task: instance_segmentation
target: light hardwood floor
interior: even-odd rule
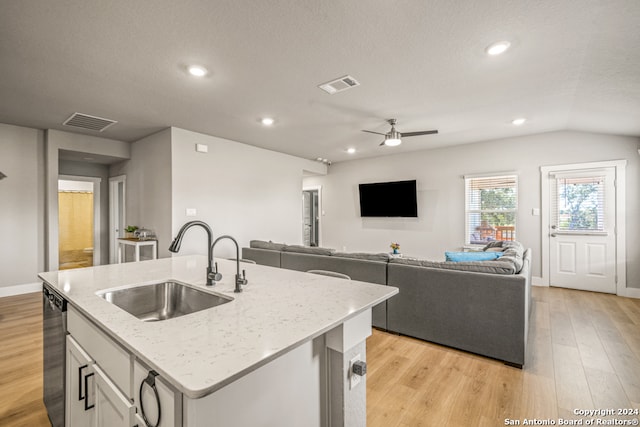
[[[523,370],[507,366],[498,361],[406,337],[375,331],[367,342],[367,425],[371,427],[413,426],[503,426],[507,419],[522,421],[526,419],[550,420],[581,418],[573,414],[574,409],[605,409],[640,408],[640,301],[616,296],[552,288],[533,287],[534,301],[526,365]],[[49,426],[42,400],[42,345],[40,293],[0,299],[0,426]],[[604,417],[605,420],[638,418],[637,417]]]
[[[50,426],[42,398],[42,295],[38,292],[17,296],[0,298],[0,426]]]

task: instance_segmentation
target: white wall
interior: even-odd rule
[[[304,170],[319,173],[326,173],[326,167],[316,162],[287,155],[216,137],[172,127],[172,235],[174,236],[184,223],[196,219],[203,220],[212,226],[215,237],[225,234],[233,235],[241,246],[246,246],[253,239],[263,239],[298,244],[302,243],[302,179]],[[205,234],[201,231],[189,230],[189,235],[183,242],[181,254],[206,253]],[[216,256],[236,256],[232,242],[221,242],[216,248]],[[209,153],[200,153],[195,150],[195,144],[207,144]],[[198,211],[195,217],[186,217],[186,208],[194,208]]]
[[[518,240],[534,252],[533,276],[541,276],[541,216],[532,216],[531,209],[541,207],[540,166],[623,159],[627,159],[627,237],[627,279],[629,287],[640,287],[640,225],[637,220],[640,216],[640,157],[637,150],[640,146],[639,138],[564,131],[491,141],[382,157],[344,162],[332,165],[327,176],[305,178],[304,185],[322,185],[322,201],[325,214],[322,219],[322,236],[323,246],[352,251],[389,252],[389,242],[400,242],[403,254],[437,260],[444,259],[444,251],[459,248],[464,244],[464,186],[463,175],[512,171],[518,172],[519,180]],[[415,219],[383,219],[361,218],[359,214],[358,183],[417,179],[419,217]]]
[[[131,146],[131,160],[112,165],[110,169],[110,176],[126,175],[126,224],[150,229],[156,232],[158,240],[158,250],[160,258],[169,256],[168,247],[172,239],[171,232],[171,180],[172,172],[171,149],[171,128],[161,131],[135,142]]]
[[[0,124],[0,170],[8,177],[0,181],[0,235],[3,243],[0,247],[0,288],[38,282],[37,274],[44,270],[44,206],[43,202],[44,170],[44,153],[43,132],[35,129]],[[5,294],[0,291],[0,296]]]

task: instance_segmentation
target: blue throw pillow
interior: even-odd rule
[[[485,252],[445,252],[446,261],[460,262],[479,261],[488,261],[495,260],[501,257],[504,254],[501,252]]]

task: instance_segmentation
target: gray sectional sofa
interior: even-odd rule
[[[520,368],[524,365],[531,303],[530,250],[526,250],[517,242],[493,242],[485,247],[485,251],[500,251],[504,254],[498,260],[477,262],[439,262],[400,258],[389,259],[388,254],[342,253],[326,248],[314,248],[260,241],[252,241],[249,248],[243,248],[242,257],[263,265],[302,271],[315,270],[327,270],[346,274],[355,280],[399,287],[399,294],[373,308],[372,322],[374,327],[498,359]]]

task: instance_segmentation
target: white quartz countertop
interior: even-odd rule
[[[216,260],[224,278],[213,287],[205,287],[206,256],[193,255],[56,272],[41,273],[39,277],[57,290],[76,308],[83,313],[119,343],[134,354],[190,398],[197,398],[210,394],[305,342],[323,334],[350,318],[398,293],[398,288],[353,281],[246,263],[241,263],[249,281],[242,293],[233,293],[236,262],[220,259]],[[102,290],[158,282],[170,279],[180,281],[204,290],[224,294],[235,299],[229,303],[172,319],[156,322],[144,322],[95,294]]]

